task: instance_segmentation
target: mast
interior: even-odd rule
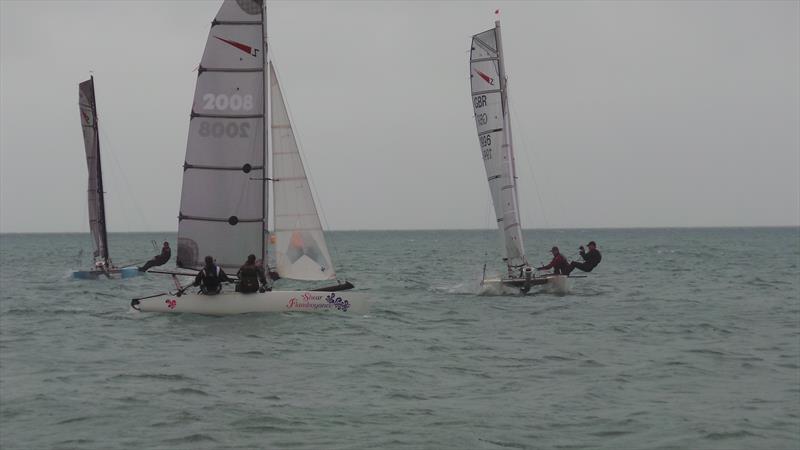
[[[263,168],[262,177],[262,221],[263,225],[261,235],[261,256],[264,267],[268,267],[267,248],[266,235],[268,231],[269,201],[269,194],[268,185],[269,175],[268,154],[269,130],[267,117],[269,108],[269,92],[268,66],[269,62],[267,54],[267,26],[266,1],[263,1],[261,12],[262,44],[262,54],[263,104],[262,127],[263,131],[262,138],[262,164]]]
[[[109,266],[109,255],[107,241],[107,235],[103,182],[98,122],[93,76],[90,77],[91,93],[91,101],[92,117],[94,118],[92,126],[97,150],[95,155],[96,165],[97,181],[96,186],[91,186],[90,189],[96,189],[98,205],[98,214],[97,221],[99,226],[100,240],[100,256],[105,264]]]
[[[517,180],[515,165],[510,115],[510,108],[508,102],[508,82],[504,65],[504,57],[502,43],[500,21],[496,20],[495,25],[499,65],[499,79],[501,90],[501,99],[503,111],[503,117],[505,140],[508,150],[508,158],[510,181],[512,187],[514,206],[514,210],[517,211],[517,222],[521,232],[521,217],[519,217],[519,206]],[[526,257],[522,240],[520,240],[521,257],[523,264],[527,266],[528,262]],[[507,265],[511,266],[511,261],[509,260]]]

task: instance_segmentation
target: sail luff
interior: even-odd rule
[[[519,212],[519,204],[514,150],[510,115],[511,115],[509,103],[508,84],[505,68],[500,21],[496,19],[495,24],[498,54],[499,70],[503,108],[503,120],[506,139],[506,143],[508,150],[508,159],[510,178],[513,194],[513,209],[517,220],[516,231],[518,238],[521,259],[523,264],[528,264],[524,248],[524,244],[521,233],[522,228],[521,219]]]
[[[267,125],[269,98],[269,84],[267,67],[269,63],[268,55],[267,32],[266,2],[263,2],[261,10],[261,26],[262,34],[261,45],[262,49],[263,101],[264,106],[262,117],[262,166],[264,166],[262,180],[262,214],[263,226],[261,232],[261,248],[260,257],[263,263],[263,267],[268,267],[266,235],[268,231],[269,203],[268,180],[270,172],[268,164],[268,153],[269,131]]]

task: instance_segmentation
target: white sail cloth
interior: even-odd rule
[[[305,280],[323,280],[335,278],[335,271],[328,251],[319,217],[301,158],[276,74],[271,64],[270,69],[272,156],[274,200],[274,212],[276,269],[280,277]]]
[[[265,259],[269,200],[267,178],[273,179],[274,199],[276,270],[281,277],[305,280],[335,279],[335,272],[328,249],[281,91],[271,65],[266,60],[263,29],[263,3],[259,0],[225,0],[212,24],[198,73],[185,160],[179,222],[177,263],[179,267],[200,268],[206,255],[213,256],[219,265],[229,268],[239,267],[250,253]],[[266,110],[271,112],[270,128],[273,148],[273,175],[269,177],[265,132]],[[266,75],[271,79],[271,103],[265,84]]]
[[[238,268],[250,253],[262,259],[265,254],[265,221],[268,195],[265,182],[264,107],[265,91],[263,21],[261,1],[251,0],[226,0],[217,14],[210,30],[198,73],[186,152],[179,219],[177,263],[179,267],[197,268],[202,266],[204,257],[209,254],[223,267]]]
[[[507,86],[502,67],[502,52],[499,39],[499,22],[496,27],[473,36],[470,57],[471,92],[479,141],[495,212],[498,227],[502,235],[507,263],[514,266],[527,264],[522,238],[518,203],[513,151],[510,128],[510,119],[507,104]]]

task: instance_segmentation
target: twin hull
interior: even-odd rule
[[[135,309],[144,312],[193,313],[212,315],[224,315],[261,312],[282,312],[297,311],[310,312],[333,311],[351,314],[362,314],[368,311],[368,302],[366,296],[362,293],[306,291],[270,291],[262,293],[252,293],[226,292],[214,295],[205,295],[197,293],[189,293],[181,295],[167,294],[151,298],[132,301],[131,306]]]
[[[526,280],[522,278],[506,279],[508,278],[492,278],[488,279],[484,279],[481,284],[483,289],[484,295],[489,294],[497,295],[508,294],[522,289],[526,285]],[[536,277],[527,282],[528,288],[536,286],[544,286],[548,291],[558,295],[564,295],[569,293],[570,288],[569,277],[565,275],[543,275],[545,276]],[[527,290],[521,292],[526,294]]]
[[[89,279],[94,280],[104,278],[116,279],[125,278],[129,278],[138,276],[143,273],[139,271],[137,267],[133,267],[116,268],[105,271],[97,270],[75,271],[72,274],[73,278],[78,279]]]

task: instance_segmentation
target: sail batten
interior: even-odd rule
[[[509,111],[507,105],[507,87],[503,64],[499,21],[495,27],[473,36],[470,55],[470,73],[472,98],[479,144],[484,163],[498,227],[504,242],[504,258],[509,266],[518,266],[527,264],[522,238],[515,171],[513,148],[511,136]]]

